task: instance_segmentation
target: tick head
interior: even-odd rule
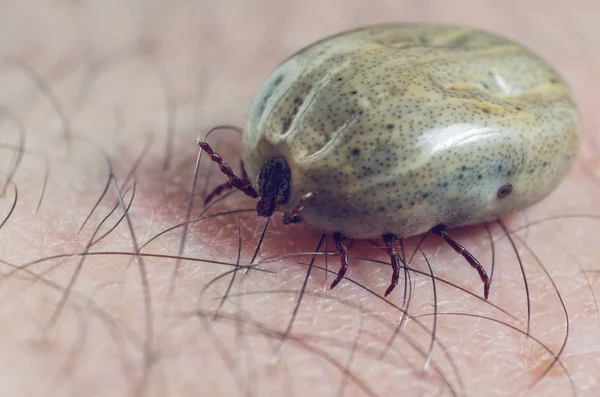
[[[286,161],[282,158],[278,157],[268,159],[262,167],[258,179],[258,186],[260,198],[256,206],[258,215],[265,217],[271,216],[277,207],[284,204],[288,201],[290,193],[291,173]]]

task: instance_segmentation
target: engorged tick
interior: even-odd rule
[[[488,221],[525,208],[546,197],[566,175],[576,154],[580,132],[579,116],[567,85],[550,65],[521,45],[500,36],[469,28],[419,24],[392,24],[363,28],[341,33],[304,48],[283,62],[264,83],[252,104],[243,135],[243,175],[239,179],[205,141],[199,143],[230,180],[207,198],[234,187],[252,197],[259,197],[257,213],[268,218],[275,210],[284,212],[283,223],[302,222],[325,233],[332,234],[341,259],[341,266],[332,288],[343,279],[348,265],[348,252],[343,239],[383,238],[391,260],[394,275],[385,295],[389,294],[398,283],[401,262],[393,244],[396,240],[428,232],[440,236],[476,270],[484,284],[484,297],[488,297],[490,280],[481,264],[468,251],[449,236],[448,229]]]

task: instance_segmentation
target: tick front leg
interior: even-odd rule
[[[400,270],[400,258],[398,254],[393,245],[394,241],[398,240],[398,237],[392,234],[386,234],[382,236],[382,237],[387,248],[388,253],[391,259],[391,264],[393,272],[391,282],[385,292],[386,297],[390,294],[397,285],[399,280]]]
[[[474,269],[478,272],[481,279],[484,284],[484,295],[485,299],[488,299],[490,287],[490,280],[485,270],[476,258],[468,251],[461,245],[454,240],[448,235],[446,225],[439,225],[430,230],[432,233],[442,237],[457,253],[461,254]]]
[[[343,242],[344,238],[341,233],[334,233],[333,235],[336,247],[341,257],[341,265],[338,271],[338,274],[335,280],[332,282],[331,286],[332,290],[344,277],[346,273],[348,265],[348,251],[346,247]]]
[[[251,197],[255,198],[260,195],[255,191],[250,182],[246,179],[242,179],[235,175],[232,168],[226,163],[224,161],[221,156],[214,152],[211,146],[203,141],[198,143],[201,149],[208,154],[212,161],[217,163],[222,173],[226,175],[229,179],[229,183],[232,187],[237,189],[241,191],[245,194]],[[245,176],[245,170],[244,173]]]
[[[205,198],[204,201],[204,206],[211,202],[214,198],[219,196],[225,192],[234,188],[233,184],[229,181],[215,187]],[[245,183],[250,184],[244,165],[243,161],[241,161],[241,168],[242,176],[240,180]]]

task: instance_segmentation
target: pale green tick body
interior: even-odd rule
[[[364,28],[339,34],[311,45],[293,55],[280,65],[264,83],[253,102],[243,136],[243,159],[252,187],[260,194],[259,174],[268,159],[281,158],[287,163],[291,176],[287,201],[276,203],[276,210],[291,211],[305,194],[313,192],[298,215],[302,222],[325,233],[340,233],[351,238],[374,238],[389,234],[406,237],[426,232],[441,224],[450,228],[483,222],[523,209],[548,195],[567,173],[576,153],[580,131],[579,117],[567,85],[551,66],[521,45],[504,38],[474,29],[420,24],[397,24]],[[504,197],[499,191],[510,184],[513,191]]]
[[[491,280],[477,259],[448,235],[447,228],[484,222],[523,209],[547,196],[565,176],[576,154],[580,132],[579,116],[567,85],[549,64],[519,44],[493,34],[468,28],[415,24],[397,24],[369,27],[342,33],[311,45],[293,55],[280,65],[264,83],[253,102],[243,136],[243,158],[248,177],[240,178],[206,142],[199,143],[228,177],[227,188],[234,187],[253,197],[258,197],[257,214],[270,217],[276,210],[285,212],[284,223],[301,221],[320,231],[333,234],[342,263],[332,287],[342,281],[348,266],[348,251],[343,242],[344,238],[382,238],[390,256],[393,273],[386,295],[398,284],[401,260],[393,245],[395,240],[430,231],[440,236],[476,270],[484,284],[484,297],[488,297]]]

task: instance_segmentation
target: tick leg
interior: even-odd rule
[[[210,145],[205,142],[199,142],[198,144],[202,150],[208,154],[212,161],[216,162],[220,168],[221,172],[227,176],[232,187],[237,189],[241,191],[245,194],[256,199],[259,195],[253,188],[249,181],[240,178],[235,175],[232,169],[228,164],[224,162],[221,156],[214,152]]]
[[[338,271],[338,274],[336,278],[332,283],[330,288],[334,288],[344,277],[346,273],[348,265],[348,251],[346,247],[343,242],[344,236],[340,233],[334,233],[333,235],[336,247],[341,257],[341,265]]]
[[[397,285],[399,280],[400,272],[400,258],[393,245],[394,241],[395,241],[399,238],[392,234],[386,234],[382,236],[382,237],[387,248],[388,253],[391,259],[391,264],[393,272],[391,282],[385,292],[386,297],[390,294]]]
[[[204,199],[204,204],[206,205],[210,202],[216,197],[219,196],[225,192],[234,188],[232,184],[229,181],[215,187]]]
[[[301,197],[297,204],[292,210],[284,214],[282,220],[283,224],[297,223],[301,222],[301,218],[298,216],[303,209],[306,202],[314,193],[310,192]]]
[[[234,188],[230,181],[229,181],[215,187],[205,198],[204,201],[204,205],[206,205],[210,202],[216,197],[224,193],[224,192]],[[244,165],[243,161],[241,161],[241,166],[242,176],[240,179],[244,182],[249,182],[247,174]]]
[[[476,258],[468,251],[461,245],[454,240],[448,235],[446,225],[438,225],[431,230],[431,232],[443,238],[457,253],[461,254],[472,267],[478,272],[481,279],[484,284],[484,295],[485,299],[488,299],[490,287],[490,280],[485,270]]]

